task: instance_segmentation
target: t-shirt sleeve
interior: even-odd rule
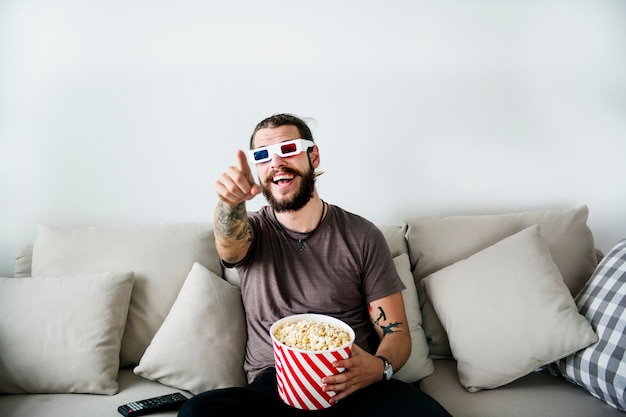
[[[381,231],[373,225],[368,231],[363,248],[364,252],[363,287],[365,300],[368,303],[404,290],[405,288],[396,270],[389,247]]]

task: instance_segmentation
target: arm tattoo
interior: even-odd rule
[[[382,307],[378,306],[379,315],[377,319],[373,322],[376,326],[380,327],[383,333],[383,337],[388,334],[393,333],[400,330],[397,328],[404,323],[400,322],[394,322],[386,324],[387,320],[386,313]]]
[[[229,206],[221,201],[217,208],[215,226],[215,231],[223,240],[245,241],[250,242],[252,239],[252,228],[249,226],[245,204],[241,203],[233,207]]]

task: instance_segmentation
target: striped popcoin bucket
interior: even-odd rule
[[[272,339],[279,395],[286,404],[299,409],[308,410],[317,410],[331,407],[330,399],[336,394],[331,391],[323,393],[321,379],[325,376],[333,375],[342,372],[343,368],[334,368],[331,364],[337,360],[349,358],[355,334],[351,327],[342,321],[332,317],[318,314],[299,314],[280,319],[271,326],[270,333]],[[347,331],[349,340],[340,346],[325,350],[306,350],[294,348],[282,343],[275,337],[276,331],[286,324],[293,324],[304,320],[308,320],[318,323],[327,323]]]

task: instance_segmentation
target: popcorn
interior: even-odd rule
[[[330,323],[315,321],[308,319],[303,319],[295,322],[282,324],[275,330],[273,335],[276,340],[292,348],[310,351],[321,351],[339,348],[351,341],[351,337],[348,332],[338,326]]]
[[[337,360],[350,358],[355,335],[354,330],[346,323],[331,316],[320,314],[307,313],[293,315],[282,318],[273,323],[269,330],[272,340],[279,397],[288,405],[295,408],[307,410],[317,410],[330,407],[334,404],[329,401],[337,393],[333,391],[327,391],[321,381],[323,376],[335,375],[344,371],[344,368],[332,366]]]

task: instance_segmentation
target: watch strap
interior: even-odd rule
[[[391,377],[393,373],[393,368],[391,362],[385,357],[381,355],[376,355],[376,357],[382,360],[384,364],[383,375],[383,380],[389,380]]]

